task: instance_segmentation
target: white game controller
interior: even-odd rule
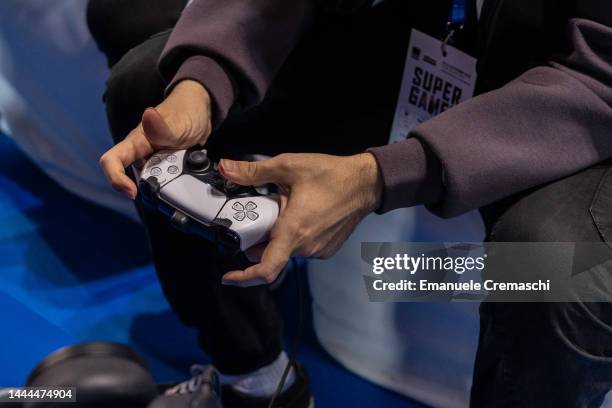
[[[146,163],[139,177],[139,189],[146,203],[155,207],[168,216],[173,225],[184,232],[198,234],[218,244],[225,249],[232,251],[243,251],[257,244],[265,241],[279,214],[279,203],[278,196],[274,194],[261,194],[253,187],[240,186],[225,180],[218,170],[217,164],[208,159],[207,150],[198,147],[185,150],[166,150],[155,153]]]

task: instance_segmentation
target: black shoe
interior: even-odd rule
[[[178,384],[157,386],[160,396],[154,400],[147,408],[223,408],[217,392],[215,371],[214,367],[210,366],[193,365],[191,369],[192,379]]]
[[[191,369],[192,378],[181,383],[161,385],[157,388],[162,396],[155,400],[158,404],[149,408],[157,408],[184,407],[195,408],[217,408],[268,408],[271,398],[259,397],[253,397],[235,390],[232,386],[219,386],[214,367],[195,365]],[[306,371],[300,363],[293,363],[294,383],[276,398],[274,404],[274,408],[312,408],[314,404],[309,385],[309,381]],[[218,393],[214,390],[220,390],[221,397],[219,402]]]
[[[308,408],[314,406],[313,399],[310,390],[309,379],[303,365],[294,362],[293,366],[295,375],[293,384],[278,396],[275,400],[273,406],[276,408]],[[224,408],[268,408],[271,398],[261,397],[253,397],[235,390],[232,386],[221,386],[221,400]]]

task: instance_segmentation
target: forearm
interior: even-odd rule
[[[612,41],[612,32],[608,27],[584,20],[572,21],[571,39],[574,52],[550,66],[535,68],[504,87],[469,100],[417,127],[411,135],[414,139],[395,145],[379,148],[377,154],[383,172],[385,197],[396,197],[392,201],[385,200],[383,211],[418,204],[429,204],[434,211],[443,216],[453,216],[485,205],[521,191],[564,177],[612,156],[612,138],[609,130],[612,126],[612,90],[612,69],[607,60],[589,45]],[[426,182],[431,170],[424,171],[431,161],[418,151],[417,139],[439,161],[439,185],[444,182],[443,191],[436,202],[427,202],[417,191],[433,181]],[[416,169],[409,166],[416,161]]]
[[[213,122],[216,127],[223,121],[232,106],[248,107],[261,101],[274,77],[299,39],[302,32],[308,25],[313,12],[310,0],[285,1],[281,0],[194,0],[184,11],[168,42],[159,62],[160,72],[171,88],[181,80],[192,79],[201,83],[209,91],[213,104]]]

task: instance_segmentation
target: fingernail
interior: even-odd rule
[[[132,200],[134,200],[136,197],[136,193],[134,193],[131,189],[127,188],[123,190],[123,194],[125,195]]]
[[[235,167],[235,162],[232,161],[227,159],[223,159],[221,162],[221,167],[222,165],[223,170],[227,171],[232,172],[235,170],[236,166]]]

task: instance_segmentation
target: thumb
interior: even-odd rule
[[[173,139],[173,134],[165,120],[156,108],[147,108],[143,114],[142,119],[142,125],[145,136],[149,140],[151,144],[157,147],[175,147],[173,146],[169,146]]]
[[[236,161],[225,159],[221,160],[219,168],[223,176],[228,180],[240,185],[248,186],[255,185],[260,185],[270,183],[284,183],[286,180],[277,159],[272,159],[253,162],[241,161]]]

